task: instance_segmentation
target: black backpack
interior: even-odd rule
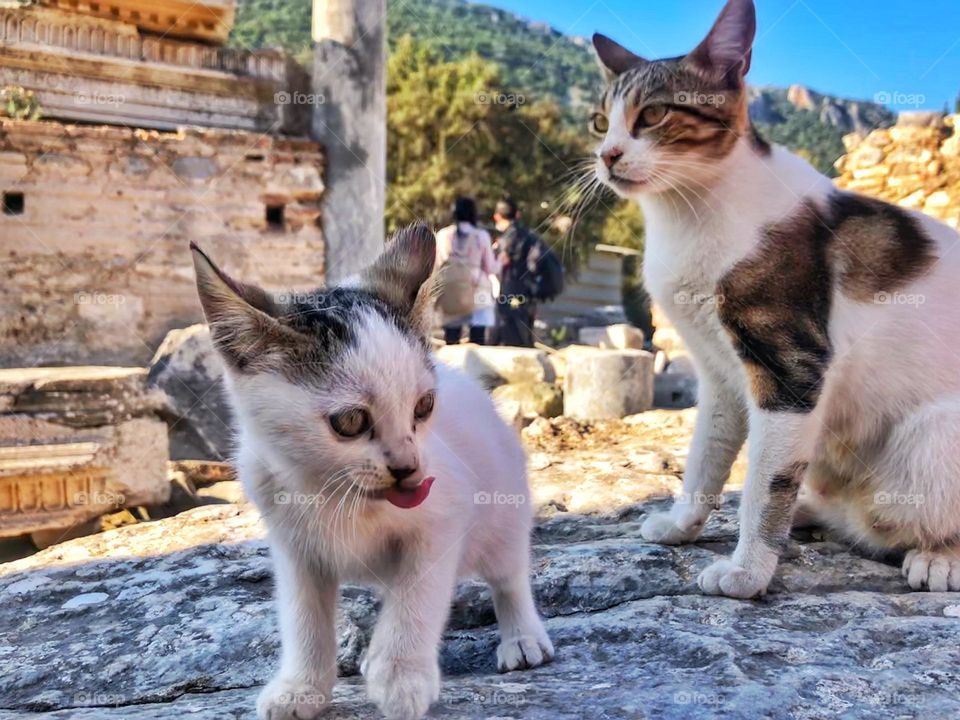
[[[536,280],[535,295],[540,301],[548,301],[554,299],[561,294],[564,288],[564,268],[562,263],[555,253],[545,242],[537,238]]]

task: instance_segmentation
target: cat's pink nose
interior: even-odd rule
[[[623,151],[617,147],[613,147],[603,152],[601,156],[605,164],[608,169],[612,168],[623,155]]]

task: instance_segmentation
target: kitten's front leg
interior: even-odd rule
[[[780,552],[788,537],[796,498],[806,465],[804,454],[801,449],[804,429],[809,420],[809,415],[799,413],[756,411],[750,415],[749,466],[741,503],[739,540],[733,556],[713,563],[700,574],[698,583],[703,592],[739,598],[751,598],[765,593],[776,568]]]
[[[721,494],[732,465],[743,444],[747,432],[746,411],[743,399],[723,383],[715,382],[704,376],[700,382],[698,414],[683,479],[683,490],[668,512],[652,514],[641,527],[641,535],[648,541],[671,545],[691,542],[696,539],[713,509],[719,505]]]
[[[282,646],[280,669],[259,695],[257,709],[259,720],[311,720],[319,716],[330,700],[337,673],[337,646],[335,622],[338,584],[336,579],[278,542],[273,542],[271,549],[276,581],[279,624]]]
[[[438,650],[449,612],[455,585],[459,547],[431,548],[425,552],[415,546],[405,550],[400,569],[389,584],[384,597],[383,607],[374,631],[363,668],[369,696],[377,705],[388,720],[418,720],[426,714],[431,704],[439,699],[440,681]]]

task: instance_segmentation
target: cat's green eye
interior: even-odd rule
[[[602,113],[593,113],[590,119],[589,126],[591,132],[596,135],[601,137],[605,135],[609,129],[609,119]]]
[[[337,434],[345,438],[355,438],[369,431],[372,426],[372,420],[368,410],[361,408],[352,408],[334,414],[329,417],[330,425]]]
[[[638,125],[642,127],[652,127],[657,125],[665,119],[668,109],[665,105],[660,104],[656,104],[645,107],[641,112],[638,119]]]
[[[421,396],[417,402],[414,409],[414,416],[416,420],[421,421],[427,419],[433,412],[435,401],[435,393],[431,391]]]

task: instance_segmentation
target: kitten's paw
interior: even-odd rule
[[[425,716],[431,704],[440,698],[440,673],[436,660],[393,659],[368,658],[365,674],[368,696],[379,708],[387,720],[419,720]]]
[[[533,631],[514,638],[503,640],[497,648],[497,663],[499,672],[506,672],[534,668],[552,661],[555,653],[552,643],[541,623]]]
[[[960,553],[954,552],[926,552],[915,550],[910,550],[903,561],[902,571],[903,575],[907,580],[909,587],[915,590],[926,589],[933,592],[960,591]]]
[[[722,559],[713,563],[700,573],[697,584],[704,593],[712,595],[723,595],[734,598],[745,599],[753,598],[765,594],[770,578],[763,578],[758,576],[728,559]]]
[[[322,688],[317,685],[311,684],[298,677],[287,677],[278,675],[269,682],[261,692],[257,700],[257,715],[260,720],[312,720],[319,717],[329,702],[332,692],[331,688]]]
[[[680,526],[670,512],[654,513],[646,519],[641,527],[641,535],[646,541],[668,545],[675,545],[693,542],[698,536],[704,525],[704,521],[693,521],[685,528]]]

